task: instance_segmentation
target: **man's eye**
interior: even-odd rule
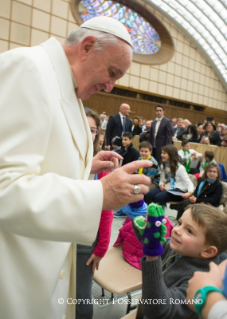
[[[110,77],[115,77],[116,75],[116,73],[114,71],[110,70],[109,73]]]

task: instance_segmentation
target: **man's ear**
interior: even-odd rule
[[[205,248],[201,253],[201,257],[207,259],[211,258],[217,255],[218,251],[217,247],[213,246],[209,246]]]
[[[82,61],[86,60],[88,56],[92,50],[96,41],[96,38],[93,36],[88,36],[83,39],[84,40],[80,43],[79,50],[79,55],[82,60]]]

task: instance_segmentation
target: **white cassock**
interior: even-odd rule
[[[56,39],[52,38],[41,45],[31,48],[20,48],[0,54],[0,319],[59,319],[66,318],[75,319],[74,305],[67,305],[67,297],[75,298],[75,261],[76,252],[75,243],[91,245],[97,234],[103,200],[103,189],[100,181],[88,181],[92,161],[93,147],[91,136],[81,101],[76,96],[69,65],[62,47]],[[59,298],[64,298],[64,304],[57,303]]]

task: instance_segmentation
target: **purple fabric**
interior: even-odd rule
[[[143,206],[144,202],[144,200],[142,200],[132,203],[129,204],[132,209],[134,208],[137,209]]]

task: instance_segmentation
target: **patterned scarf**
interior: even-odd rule
[[[138,174],[143,174],[143,168],[140,168],[138,172]],[[150,155],[144,160],[149,160],[151,157],[151,155]]]

